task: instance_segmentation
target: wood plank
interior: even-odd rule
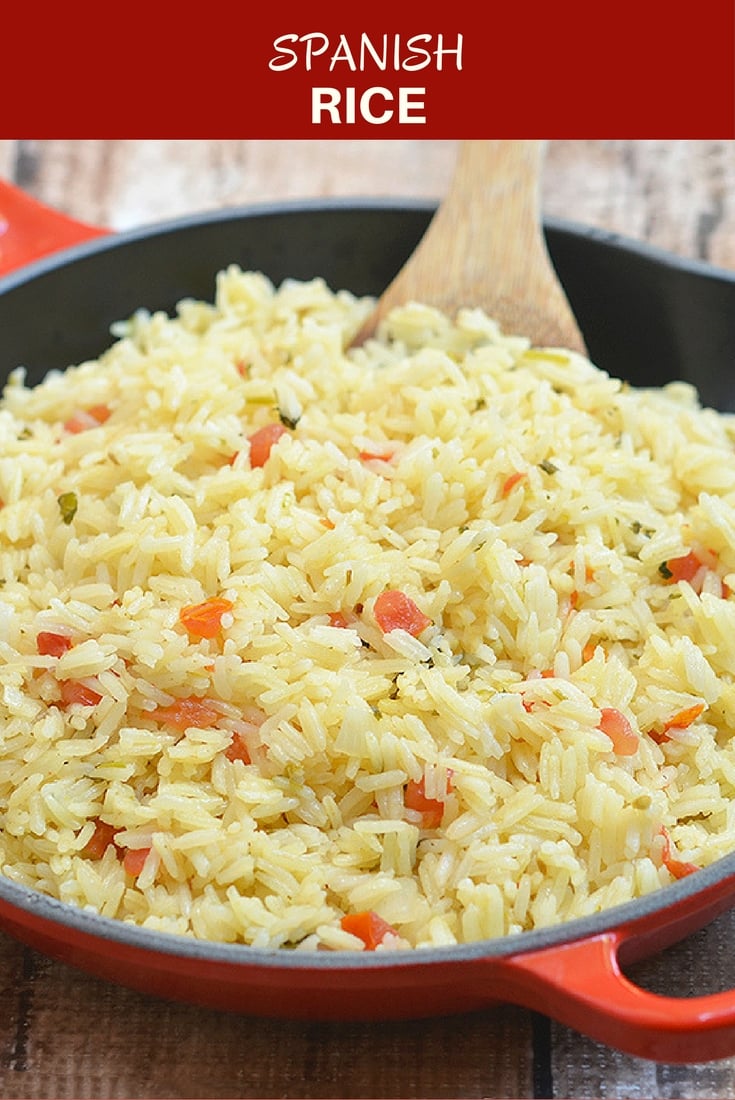
[[[78,218],[120,229],[218,207],[318,196],[394,195],[438,199],[445,191],[453,166],[456,141],[251,141],[51,140],[0,143],[0,170],[18,164],[24,186],[40,199]],[[609,229],[676,252],[735,269],[735,141],[549,141],[543,180],[543,209],[547,214]]]
[[[549,143],[545,173],[545,212],[625,234],[681,255],[708,261],[735,270],[735,141],[562,141]]]
[[[26,174],[24,186],[39,199],[75,217],[118,230],[191,213],[229,206],[318,196],[374,194],[438,197],[443,193],[453,166],[454,142],[359,142],[297,141],[288,143],[271,141],[69,141],[21,142]]]
[[[5,139],[0,140],[0,178],[11,180],[17,180],[17,142]]]

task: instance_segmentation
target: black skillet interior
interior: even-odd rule
[[[358,294],[378,295],[405,261],[427,226],[434,208],[432,203],[382,200],[310,201],[229,209],[164,223],[96,240],[35,264],[0,281],[0,369],[3,377],[18,364],[26,367],[31,385],[48,371],[97,356],[110,342],[110,325],[141,307],[171,311],[178,299],[191,296],[212,300],[215,273],[231,263],[265,272],[271,279],[324,277],[333,289],[347,288]],[[545,230],[550,253],[586,338],[591,358],[599,367],[636,385],[659,385],[674,379],[695,384],[704,403],[725,411],[735,411],[735,276],[700,263],[683,261],[614,235],[566,222],[547,220]]]

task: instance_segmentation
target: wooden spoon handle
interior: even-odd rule
[[[543,143],[531,141],[460,141],[456,168],[448,193],[414,252],[382,296],[355,343],[362,343],[391,309],[414,300],[435,306],[453,317],[460,307],[480,307],[500,323],[504,332],[528,336],[537,346],[561,346],[584,352],[584,342],[568,302],[551,263],[542,230],[540,212],[540,171]]]

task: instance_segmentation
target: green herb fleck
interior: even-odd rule
[[[658,570],[659,574],[665,579],[669,579],[673,577],[673,572],[669,568],[667,562],[663,562],[659,565]]]
[[[554,463],[547,459],[545,459],[539,463],[540,468],[546,473],[550,475],[554,474],[558,472],[558,467]]]
[[[67,492],[62,494],[57,498],[63,522],[68,525],[71,523],[77,511],[78,505],[77,495],[73,492]]]
[[[279,419],[284,426],[292,430],[295,429],[301,417],[301,414],[294,416],[287,415],[279,406],[278,411]]]

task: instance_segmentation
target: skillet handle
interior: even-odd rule
[[[44,256],[68,247],[106,234],[107,230],[77,221],[40,203],[12,184],[0,179],[0,277]]]
[[[635,985],[621,971],[618,958],[619,948],[626,938],[623,931],[610,931],[591,938],[539,951],[516,956],[504,962],[502,967],[515,1001],[533,1010],[540,1011],[577,1031],[633,1056],[661,1062],[686,1063],[710,1061],[735,1055],[735,991],[687,998],[671,997],[650,993]]]

